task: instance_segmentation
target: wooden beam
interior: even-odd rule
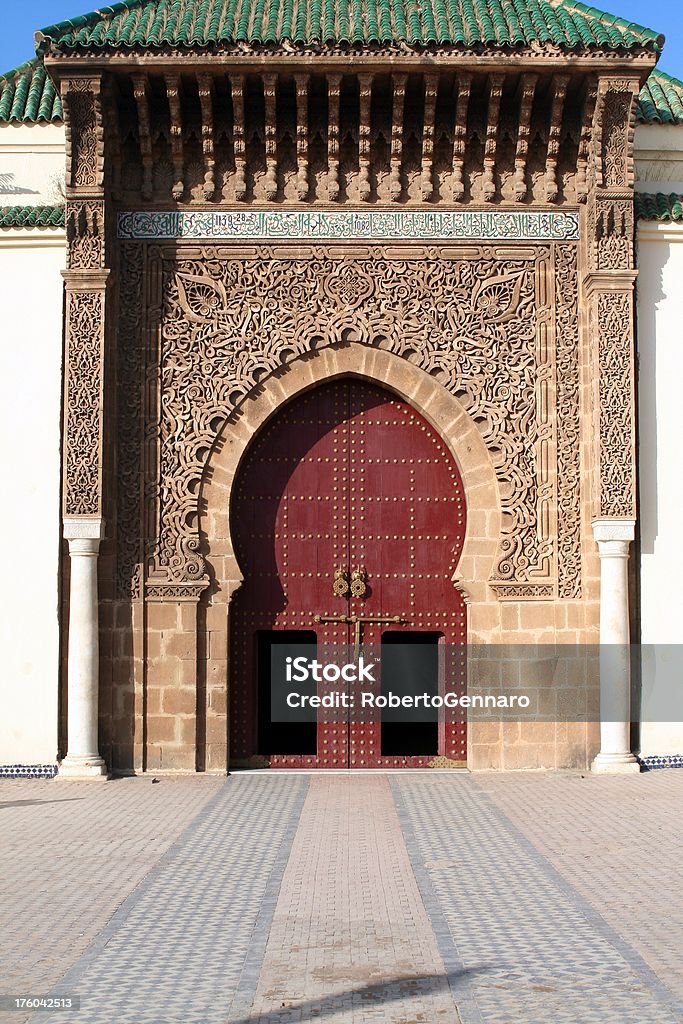
[[[202,116],[202,147],[204,158],[204,183],[202,189],[203,195],[206,200],[212,199],[216,191],[215,174],[215,161],[214,128],[212,94],[212,77],[207,74],[198,74],[197,79]]]
[[[309,184],[308,173],[309,167],[308,144],[308,103],[309,75],[295,75],[297,127],[296,147],[297,151],[297,167],[296,190],[298,198],[302,201],[307,199],[309,192]]]
[[[549,202],[556,202],[558,198],[557,167],[561,138],[563,115],[567,89],[570,79],[569,75],[554,75],[552,82],[552,102],[546,162],[546,197]]]
[[[170,114],[171,147],[174,181],[172,188],[173,198],[177,201],[181,199],[184,193],[183,140],[183,132],[180,96],[180,76],[175,73],[167,73],[164,78]]]
[[[245,146],[244,92],[244,85],[245,81],[243,75],[229,75],[233,112],[233,142],[235,169],[234,186],[234,193],[236,201],[245,201],[247,196]]]
[[[340,102],[341,74],[329,74],[327,78],[328,98],[328,199],[337,201],[340,192],[339,173],[340,138]]]
[[[263,79],[263,84],[265,107],[265,122],[264,127],[266,166],[265,191],[267,200],[274,201],[277,197],[278,190],[277,169],[277,121],[276,100],[277,74],[264,74]]]
[[[433,160],[435,125],[435,116],[438,82],[438,76],[428,73],[425,77],[425,91],[422,148],[421,177],[420,184],[422,200],[427,201],[432,197],[434,189],[433,182]]]
[[[577,202],[586,203],[588,195],[588,166],[590,155],[593,130],[593,122],[598,92],[598,83],[596,77],[591,77],[586,84],[581,128],[578,151],[576,187]]]
[[[505,75],[496,73],[489,76],[489,97],[487,117],[487,124],[484,157],[484,168],[483,193],[485,201],[491,201],[495,198],[496,190],[494,175],[497,153],[497,144],[500,106]]]
[[[530,136],[530,127],[533,104],[538,78],[536,74],[528,74],[521,77],[518,95],[519,118],[518,123],[518,132],[515,159],[515,198],[518,203],[526,199],[528,192],[526,173]]]
[[[122,160],[121,137],[120,114],[118,100],[118,88],[113,75],[105,79],[105,87],[103,97],[106,111],[105,115],[107,126],[109,147],[108,152],[108,170],[111,196],[116,202],[121,196],[121,176]]]
[[[358,76],[359,81],[360,101],[359,132],[359,197],[361,201],[366,202],[370,200],[371,193],[370,170],[370,152],[372,75],[363,74]]]
[[[143,179],[141,191],[142,198],[148,200],[152,198],[153,190],[153,162],[150,123],[148,80],[146,74],[138,72],[132,75],[133,92],[137,108],[138,132],[143,171]]]
[[[405,91],[407,78],[405,74],[398,73],[392,75],[392,88],[393,92],[392,107],[391,150],[390,177],[390,192],[391,200],[396,202],[401,198],[402,186],[400,173],[401,169]]]
[[[457,83],[457,96],[455,106],[455,120],[453,133],[452,190],[453,200],[462,201],[465,194],[465,188],[463,180],[463,172],[467,139],[467,123],[469,103],[471,91],[472,77],[470,73],[458,74]]]

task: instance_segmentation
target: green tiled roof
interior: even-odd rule
[[[62,116],[62,105],[53,83],[47,75],[42,59],[34,59],[9,72],[0,76],[0,122],[24,121],[35,122],[60,120]]]
[[[467,46],[475,40],[506,46],[563,37],[565,47],[604,44],[636,45],[634,41],[658,48],[663,37],[572,0],[417,0],[422,6],[417,11],[414,0],[152,0],[126,0],[111,7],[57,25],[38,33],[40,50],[46,49],[51,38],[66,46],[131,47],[174,45],[201,46],[239,41],[271,43],[291,38],[297,41],[357,41],[380,42],[390,38],[422,43],[435,41]],[[62,120],[62,103],[40,57],[0,76],[0,124],[14,121],[45,122]],[[655,69],[640,93],[637,115],[641,123],[683,124],[683,81]]]
[[[641,122],[651,124],[659,123],[664,124],[683,124],[683,81],[655,69],[651,74],[640,93],[638,117]]]
[[[64,217],[64,208],[60,206],[14,206],[10,207],[0,207],[0,227],[5,228],[28,227],[63,227],[65,222]]]
[[[635,201],[637,219],[653,221],[683,221],[683,196],[676,194],[654,194],[636,193]]]
[[[506,48],[549,42],[573,51],[594,47],[614,49],[646,47],[657,52],[663,44],[662,35],[574,0],[125,0],[94,12],[49,26],[36,34],[37,52],[43,52],[53,42],[63,49],[157,48],[182,46],[195,48],[230,44],[276,45],[285,41],[300,45],[405,43],[416,46],[439,44],[460,47],[488,46]]]

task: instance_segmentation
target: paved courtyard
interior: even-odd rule
[[[683,822],[683,771],[669,770],[636,777],[584,777],[574,774],[237,774],[229,778],[127,779],[100,785],[36,781],[0,781],[0,995],[70,995],[80,999],[80,1010],[0,1013],[2,1021],[77,1024],[288,1024],[318,1020],[341,1024],[675,1024],[683,1022],[683,878],[680,840]]]

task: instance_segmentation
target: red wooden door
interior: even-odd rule
[[[438,675],[438,691],[463,689],[463,659],[453,655],[466,640],[465,605],[452,580],[465,536],[465,504],[461,478],[452,455],[434,428],[409,405],[386,390],[352,378],[323,384],[290,403],[267,424],[252,443],[236,481],[231,518],[237,556],[245,578],[232,606],[230,651],[231,759],[236,766],[264,757],[272,767],[417,767],[429,764],[438,754],[460,762],[465,760],[465,726],[452,711],[442,710],[435,722],[383,722],[381,711],[319,712],[314,723],[290,725],[271,723],[268,691],[270,643],[352,645],[360,632],[364,648],[381,660],[374,688],[377,693],[398,675],[409,676],[411,650]],[[359,596],[334,594],[334,577],[339,566],[351,585],[354,572]]]

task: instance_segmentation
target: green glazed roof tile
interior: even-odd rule
[[[53,83],[47,74],[42,59],[34,59],[0,76],[0,123],[23,121],[27,122],[58,121],[62,119],[62,105]]]
[[[666,194],[660,193],[656,194],[636,193],[635,199],[636,215],[638,219],[652,221],[672,221],[679,222],[683,221],[683,196],[676,194]]]
[[[5,228],[30,227],[63,227],[65,222],[64,215],[64,208],[60,206],[14,206],[10,207],[0,207],[0,227]]]
[[[398,40],[416,45],[443,44],[466,47],[481,44],[504,47],[527,45],[530,41],[561,40],[566,48],[601,45],[647,45],[658,49],[663,37],[573,0],[129,0],[39,32],[39,48],[45,49],[52,38],[69,47],[86,46],[91,48],[156,47],[167,45],[202,46],[240,42],[276,45],[284,40],[299,42],[366,42],[370,44]],[[62,103],[40,57],[0,76],[0,122],[53,122],[62,120]],[[647,124],[683,124],[683,82],[655,69],[640,93],[637,112],[638,121]]]
[[[652,124],[683,124],[683,81],[655,69],[650,76],[642,89],[639,97],[638,120],[643,123]]]
[[[283,42],[305,45],[345,43],[356,45],[402,43],[420,47],[429,45],[511,47],[547,42],[572,51],[588,47],[661,49],[664,38],[653,31],[573,0],[123,0],[100,10],[47,27],[35,35],[39,53],[54,43],[63,49],[201,47],[242,42],[251,45],[276,45]]]

